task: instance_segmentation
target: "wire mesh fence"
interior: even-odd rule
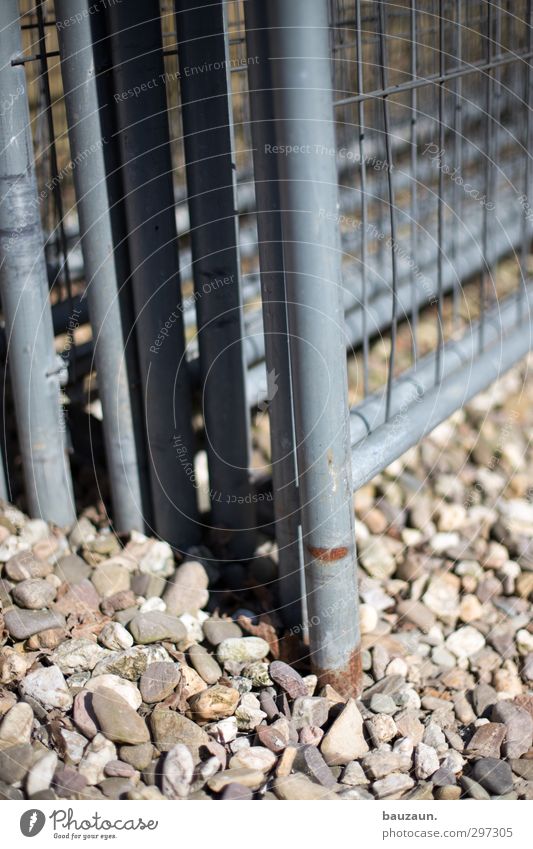
[[[399,0],[297,0],[262,4],[257,0],[215,0],[201,7],[187,0],[135,3],[115,0],[6,0],[2,6],[1,204],[4,497],[22,501],[32,513],[66,525],[83,505],[99,501],[120,533],[134,528],[159,534],[181,552],[206,541],[221,562],[247,561],[260,541],[275,528],[280,572],[280,614],[289,625],[333,604],[337,614],[308,632],[316,670],[322,678],[353,692],[360,677],[352,494],[529,350],[531,239],[531,1]]]

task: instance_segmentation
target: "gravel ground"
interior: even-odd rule
[[[224,577],[204,547],[192,550],[178,566],[167,544],[137,534],[120,541],[89,510],[66,535],[6,504],[0,510],[0,630],[0,796],[5,799],[400,799],[533,799],[533,550],[533,453],[533,388],[524,362],[356,495],[355,504],[361,571],[364,689],[361,700],[346,700],[330,687],[320,688],[310,671],[301,627],[282,635],[275,609],[275,548],[266,543],[247,571],[237,564],[225,567]]]

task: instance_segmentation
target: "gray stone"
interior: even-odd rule
[[[177,665],[173,663],[157,662],[149,665],[141,677],[139,686],[143,701],[147,703],[156,703],[162,701],[171,694],[179,682],[181,676]]]
[[[71,554],[60,558],[55,567],[54,572],[62,582],[75,585],[88,578],[91,573],[91,567],[81,558],[75,554]]]
[[[135,769],[141,771],[145,769],[150,763],[152,759],[154,750],[152,743],[147,742],[142,744],[121,746],[119,750],[120,759],[131,766]]]
[[[101,647],[93,640],[86,638],[77,638],[75,639],[67,640],[60,644],[56,650],[52,653],[51,658],[64,674],[69,674],[80,671],[88,671],[93,670],[97,663],[109,654],[108,650]]]
[[[167,588],[163,596],[168,612],[177,616],[187,613],[195,614],[207,604],[209,598],[208,589],[209,579],[206,571],[202,564],[196,561],[187,561],[178,568],[173,576],[167,583]]]
[[[477,782],[467,776],[462,776],[460,779],[460,783],[467,795],[476,800],[486,800],[490,799],[490,794]]]
[[[322,697],[308,696],[303,696],[295,699],[292,710],[292,720],[296,729],[298,730],[306,726],[314,726],[321,727],[327,722],[330,706],[328,700]]]
[[[136,642],[140,644],[148,644],[165,640],[173,642],[178,642],[187,636],[186,629],[182,622],[176,617],[160,611],[150,611],[152,612],[141,613],[134,617],[129,623],[128,627]]]
[[[21,781],[28,771],[30,767],[32,759],[32,747],[27,743],[4,747],[0,749],[0,780],[4,782],[8,785]]]
[[[12,591],[12,596],[17,605],[23,608],[33,610],[40,610],[47,607],[54,601],[56,594],[56,590],[53,585],[45,580],[39,579],[29,579],[16,584]]]
[[[151,716],[150,721],[154,743],[160,752],[166,752],[173,748],[177,743],[182,743],[189,748],[196,764],[199,758],[199,747],[209,743],[209,738],[205,731],[193,722],[182,715],[168,709],[156,707]]]
[[[248,801],[253,799],[253,794],[250,789],[240,784],[234,783],[225,786],[222,792],[221,798],[224,800],[244,800]]]
[[[5,626],[10,636],[17,640],[24,640],[34,635],[46,630],[65,627],[65,619],[63,615],[49,610],[28,610],[16,608],[11,608],[4,613],[4,618]]]
[[[325,800],[333,800],[338,798],[333,791],[312,781],[306,776],[300,773],[295,773],[288,776],[277,777],[273,785],[273,790],[278,799],[285,800],[310,800],[314,801]]]
[[[272,680],[280,686],[291,698],[295,699],[299,697],[305,697],[307,694],[307,688],[305,683],[299,673],[287,664],[281,661],[273,661],[269,667],[269,673]]]
[[[504,723],[507,730],[506,737],[503,747],[503,753],[509,758],[518,758],[529,750],[533,742],[533,717],[523,708],[507,700],[502,700],[494,705],[491,712],[491,721]]]
[[[472,701],[475,712],[478,717],[482,717],[486,710],[494,705],[498,700],[498,695],[495,689],[487,683],[482,682],[475,687],[472,693]]]
[[[110,740],[116,743],[135,745],[150,741],[150,735],[145,722],[130,705],[113,690],[106,688],[100,688],[93,694],[92,707],[103,734]]]
[[[511,768],[507,762],[494,758],[490,757],[478,760],[474,765],[472,772],[472,778],[493,795],[503,795],[513,790],[513,780]]]
[[[242,632],[239,626],[231,620],[211,618],[202,623],[202,628],[205,636],[211,645],[216,646],[228,639],[237,639],[242,637]]]
[[[303,745],[298,750],[294,762],[294,769],[306,775],[314,781],[323,786],[329,788],[337,783],[332,773],[318,749],[311,745]]]
[[[376,693],[371,698],[369,707],[374,713],[393,714],[397,712],[398,708],[394,700],[392,697],[381,693]]]
[[[486,757],[499,758],[501,746],[505,738],[507,729],[503,723],[495,723],[489,722],[476,729],[466,748],[467,753],[479,757]]]
[[[197,644],[193,644],[188,651],[189,658],[193,667],[207,684],[216,684],[222,675],[222,670],[216,660],[204,647]]]
[[[366,773],[370,779],[375,780],[383,778],[392,773],[405,772],[409,772],[411,765],[411,756],[400,752],[396,752],[383,748],[371,752],[364,757],[362,761],[362,765]]]
[[[431,777],[439,768],[439,759],[437,753],[434,748],[422,742],[416,746],[415,753],[415,774],[418,779],[423,779]]]

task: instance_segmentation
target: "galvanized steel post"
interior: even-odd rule
[[[118,531],[144,530],[141,478],[135,439],[135,430],[125,350],[127,336],[120,305],[120,287],[123,282],[117,272],[115,252],[117,240],[113,225],[110,196],[107,181],[108,171],[105,159],[105,145],[114,142],[102,133],[101,125],[103,120],[97,87],[99,68],[95,59],[93,42],[98,43],[93,33],[97,17],[106,15],[104,6],[91,15],[90,0],[56,0],[55,6],[65,103],[76,193],[89,308],[94,340],[99,394],[102,403],[105,445],[113,504],[114,524]]]
[[[250,439],[249,430],[250,420],[246,394],[242,333],[242,307],[238,243],[230,75],[225,28],[223,0],[217,0],[206,7],[193,0],[175,0],[177,27],[181,99],[193,264],[203,405],[209,470],[211,517],[215,541],[224,542],[218,550],[229,557],[247,559],[253,554],[255,538],[255,512],[249,477]]]
[[[175,547],[184,548],[200,539],[193,474],[187,473],[194,461],[190,392],[185,350],[175,211],[166,98],[159,0],[150,0],[142,4],[109,5],[113,74],[124,187],[124,203],[128,228],[128,242],[145,421],[149,454],[148,458],[155,530]]]
[[[328,682],[345,695],[357,695],[361,686],[361,663],[347,392],[346,341],[342,303],[340,242],[337,219],[338,199],[327,0],[270,0],[268,10],[277,133],[267,151],[278,159],[289,328],[289,334],[300,491],[301,517],[306,564],[311,662],[322,684]]]
[[[274,130],[274,110],[269,58],[268,27],[265,4],[260,0],[249,0],[245,4],[245,11],[252,142],[254,151],[254,173],[260,266],[265,355],[267,374],[275,375],[277,392],[268,402],[276,536],[279,564],[279,591],[281,606],[280,614],[287,625],[292,626],[302,621],[301,599],[302,581],[300,564],[299,517],[299,500],[290,378],[289,343],[284,275],[277,157],[268,154],[266,149]]]
[[[11,64],[22,53],[18,1],[5,0],[0,6],[1,51],[0,56],[0,88],[4,105],[0,111],[0,281],[2,307],[6,324],[7,353],[12,382],[20,445],[23,461],[26,495],[30,514],[64,527],[76,518],[70,470],[65,448],[65,423],[60,402],[60,367],[54,349],[54,339],[39,204],[33,158],[33,147],[24,66]]]

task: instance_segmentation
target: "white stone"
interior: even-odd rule
[[[469,659],[485,646],[485,640],[482,634],[478,630],[471,626],[467,625],[453,632],[446,640],[446,646],[458,659]]]
[[[177,743],[166,755],[163,766],[162,789],[165,796],[172,798],[185,798],[188,794],[194,771],[194,763],[192,755],[188,748],[183,743]]]
[[[105,778],[104,770],[105,766],[110,760],[117,760],[117,754],[115,745],[102,734],[98,733],[89,744],[83,757],[79,765],[78,770],[86,779],[89,785],[96,785]]]
[[[26,781],[26,790],[29,797],[38,792],[49,790],[58,762],[58,757],[55,752],[49,751],[33,765],[28,774]]]
[[[146,599],[141,605],[139,609],[141,613],[153,611],[159,611],[163,612],[166,611],[166,604],[163,599],[157,596],[153,596]]]
[[[267,748],[260,746],[252,746],[240,751],[231,758],[229,765],[230,768],[247,768],[267,772],[273,767],[277,759],[275,754]]]
[[[56,663],[63,673],[68,674],[75,672],[91,670],[103,659],[109,654],[109,651],[88,638],[76,638],[78,639],[67,640],[59,645],[54,651],[51,656],[52,660]]]
[[[367,634],[373,632],[378,624],[379,618],[377,610],[369,604],[362,604],[359,606],[360,626],[361,634]]]
[[[21,693],[34,699],[46,709],[50,710],[54,708],[65,710],[71,707],[73,699],[62,672],[58,666],[54,666],[40,668],[28,674],[20,684]]]
[[[104,647],[113,651],[118,651],[129,648],[134,644],[133,637],[125,627],[121,623],[112,621],[106,624],[98,636],[99,641]]]
[[[431,776],[439,767],[439,759],[436,750],[432,747],[421,742],[416,746],[414,759],[415,765],[415,773],[417,778],[421,779],[425,779]]]
[[[3,718],[0,727],[0,739],[2,742],[15,743],[30,743],[34,718],[33,711],[29,704],[21,702],[12,706]]]

